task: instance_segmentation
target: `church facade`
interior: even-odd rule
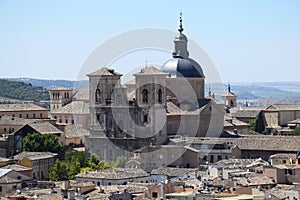
[[[134,74],[134,79],[125,85],[121,85],[121,80],[122,74],[116,72],[113,68],[105,67],[89,74],[90,116],[90,128],[91,134],[86,139],[86,146],[89,151],[98,154],[103,160],[113,160],[122,155],[128,157],[132,156],[134,152],[138,149],[149,146],[155,146],[168,145],[171,138],[178,137],[210,137],[219,136],[223,130],[224,118],[223,104],[219,104],[211,97],[205,98],[205,77],[201,66],[194,60],[190,58],[187,46],[188,41],[186,36],[183,33],[182,20],[180,19],[179,33],[174,40],[174,51],[171,58],[159,69],[154,66],[146,66]]]

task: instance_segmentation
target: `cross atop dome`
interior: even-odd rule
[[[180,12],[180,22],[178,31],[181,33],[182,33],[184,29],[183,30],[182,19],[182,14],[184,13]]]

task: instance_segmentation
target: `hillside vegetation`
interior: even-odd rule
[[[29,83],[25,83],[16,81],[12,81],[3,79],[0,79],[0,97],[4,97],[21,100],[31,100],[36,101],[45,100],[49,100],[49,91],[43,88],[37,88],[33,86]]]

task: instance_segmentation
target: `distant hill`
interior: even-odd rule
[[[50,80],[42,79],[24,78],[7,78],[7,80],[17,81],[20,82],[29,83],[36,87],[42,87],[48,89],[54,88],[57,87],[75,88],[77,89],[88,88],[88,81],[86,80],[80,81],[62,80]]]
[[[0,96],[2,100],[2,103],[9,102],[11,101],[6,99],[27,100],[39,101],[42,100],[49,100],[49,91],[41,87],[36,87],[31,84],[32,83],[27,83],[2,79],[0,79]]]
[[[238,95],[238,100],[241,106],[243,105],[246,99],[247,99],[254,104],[259,104],[288,103],[300,103],[300,82],[259,82],[255,83],[231,83],[231,91]],[[77,89],[88,88],[88,81],[86,80],[81,81],[61,80],[47,80],[43,79],[21,78],[8,78],[8,80],[23,82],[31,85],[38,88],[43,88],[50,89],[56,87],[63,87]],[[227,84],[221,85],[223,84],[215,84],[222,87],[215,87],[212,83],[211,87],[213,92],[219,97],[218,99],[220,100],[220,96],[227,91]]]

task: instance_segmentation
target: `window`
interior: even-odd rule
[[[233,100],[230,100],[230,106],[233,107],[234,107],[234,103]]]
[[[96,89],[95,98],[95,102],[97,103],[101,103],[101,93],[100,89]]]
[[[40,114],[40,118],[43,118],[43,116],[41,112]]]
[[[72,119],[71,123],[74,124],[74,119]]]
[[[19,118],[22,118],[22,114],[19,114]]]
[[[6,130],[8,129],[4,128],[4,132],[8,131]]]
[[[285,164],[286,164],[286,160],[282,160],[282,163]]]
[[[68,123],[68,119],[65,119],[65,123],[67,124]]]
[[[143,117],[143,121],[144,123],[148,123],[148,115],[144,115]]]
[[[217,159],[220,160],[222,160],[222,156],[220,155],[218,155]]]
[[[148,103],[148,90],[146,89],[145,88],[142,92],[142,102],[144,103]]]
[[[0,186],[0,192],[2,192],[2,186]]]
[[[26,118],[29,118],[29,114],[26,114]]]
[[[158,198],[158,193],[156,192],[152,192],[152,198]]]
[[[62,123],[62,119],[59,119],[59,123]]]
[[[160,88],[158,91],[158,102],[161,103],[162,103],[162,90]]]
[[[35,112],[33,115],[33,118],[36,118]]]
[[[210,163],[213,163],[214,161],[214,155],[210,155]]]
[[[54,119],[57,119],[57,116],[54,116]]]
[[[15,117],[15,114],[12,114],[12,117]]]
[[[41,178],[43,181],[44,178],[44,174],[42,170],[41,172]]]

